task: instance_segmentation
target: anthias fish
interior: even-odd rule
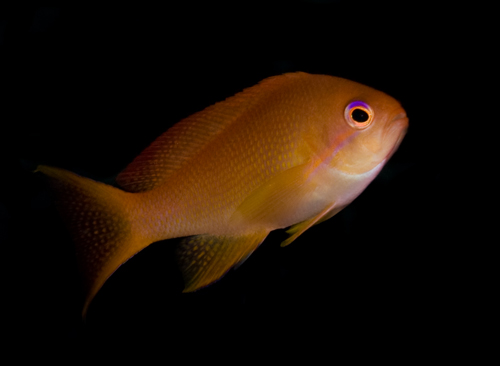
[[[358,196],[380,171],[399,145],[408,127],[408,117],[399,102],[384,93],[352,81],[336,77],[298,72],[267,78],[258,84],[186,118],[170,128],[141,153],[115,180],[120,189],[57,168],[40,165],[37,170],[48,176],[56,194],[57,201],[74,239],[80,268],[83,276],[86,298],[83,310],[84,315],[93,298],[109,276],[122,264],[151,243],[169,238],[184,237],[178,248],[178,261],[185,283],[185,292],[193,291],[210,284],[222,277],[228,270],[242,263],[263,241],[270,231],[288,227],[289,237],[281,245],[288,245],[310,227],[332,217]]]

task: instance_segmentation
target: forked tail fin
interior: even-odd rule
[[[124,262],[149,244],[141,237],[132,231],[131,216],[137,200],[134,194],[125,192],[111,186],[85,178],[65,170],[41,165],[36,170],[48,176],[56,194],[58,206],[68,226],[75,243],[79,266],[82,274],[85,293],[85,301],[82,314],[85,317],[89,304],[109,276]]]

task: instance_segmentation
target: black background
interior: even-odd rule
[[[285,2],[239,2],[235,5],[215,2],[152,6],[4,6],[1,10],[1,121],[2,171],[0,205],[0,238],[4,252],[3,305],[6,328],[21,344],[50,342],[53,346],[68,342],[85,355],[91,349],[108,349],[118,339],[121,352],[137,348],[137,342],[155,340],[149,347],[169,355],[205,355],[207,359],[228,358],[227,349],[238,351],[241,359],[267,348],[280,358],[300,353],[332,356],[346,347],[362,354],[357,345],[382,343],[420,356],[423,350],[443,347],[450,334],[461,333],[469,321],[460,316],[476,293],[472,270],[478,267],[469,251],[481,239],[471,236],[476,222],[464,220],[463,203],[475,205],[479,199],[468,194],[466,167],[471,167],[475,140],[465,109],[470,102],[470,82],[477,78],[478,68],[464,61],[473,50],[477,36],[450,10],[380,2],[316,1],[289,1]],[[61,167],[95,179],[109,181],[162,132],[181,119],[268,77],[290,71],[329,74],[347,78],[378,88],[400,100],[409,115],[410,128],[405,140],[386,168],[358,199],[336,217],[310,230],[285,249],[278,246],[287,235],[282,231],[273,232],[243,266],[212,286],[192,294],[181,294],[182,282],[174,260],[175,240],[155,243],[127,262],[110,278],[91,304],[85,324],[81,319],[82,296],[71,242],[42,177],[29,171],[39,163]]]

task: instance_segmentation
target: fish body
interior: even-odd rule
[[[351,81],[331,76],[291,73],[265,79],[258,84],[177,123],[146,148],[116,179],[119,188],[99,183],[58,168],[40,166],[36,169],[47,175],[54,186],[58,202],[74,238],[86,292],[85,313],[90,302],[109,276],[126,260],[153,242],[170,238],[183,237],[178,249],[178,260],[185,282],[185,291],[194,291],[219,279],[231,268],[240,264],[254,251],[272,230],[290,227],[290,237],[281,245],[287,245],[310,227],[333,216],[358,196],[375,177],[400,144],[409,123],[405,111],[395,99],[379,91]]]

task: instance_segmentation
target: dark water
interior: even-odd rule
[[[402,337],[419,334],[438,339],[441,333],[460,328],[455,319],[465,290],[471,289],[469,273],[476,264],[467,255],[474,221],[461,221],[456,197],[468,191],[456,187],[465,180],[456,170],[470,164],[472,146],[465,115],[456,111],[463,101],[450,96],[459,86],[449,69],[464,52],[464,34],[451,23],[443,30],[445,15],[404,6],[396,17],[388,14],[389,5],[353,5],[340,1],[300,1],[283,3],[242,3],[229,8],[219,4],[154,7],[5,7],[1,14],[2,88],[1,124],[2,160],[0,212],[0,239],[3,248],[4,286],[3,313],[7,326],[24,342],[65,342],[80,350],[94,349],[120,338],[122,347],[152,338],[168,353],[191,355],[206,348],[222,356],[228,348],[252,354],[253,350],[283,348],[284,354],[328,352],[364,341],[380,341],[381,333],[388,334],[387,341],[403,345]],[[122,266],[105,285],[91,305],[85,325],[80,318],[82,301],[72,245],[42,178],[29,172],[32,166],[41,163],[62,167],[99,180],[110,179],[173,123],[268,76],[296,70],[344,77],[381,89],[401,101],[410,118],[410,129],[398,152],[372,185],[350,206],[334,218],[308,231],[287,248],[279,248],[285,232],[274,232],[240,269],[233,271],[215,285],[193,294],[181,294],[182,284],[174,259],[175,240],[154,244]],[[478,204],[477,198],[468,196],[467,203]]]

